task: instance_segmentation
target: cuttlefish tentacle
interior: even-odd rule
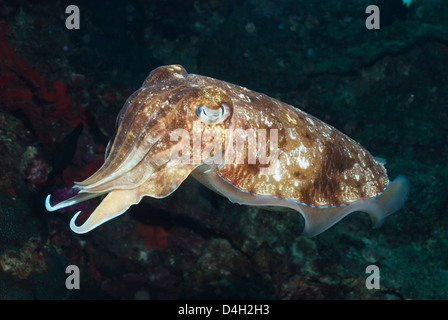
[[[144,158],[134,167],[128,169],[133,171],[129,174],[123,174],[120,176],[115,175],[114,179],[105,181],[103,180],[98,181],[103,184],[101,184],[82,186],[76,186],[74,187],[80,190],[78,194],[53,206],[50,203],[50,194],[46,199],[46,209],[49,211],[55,211],[102,195],[113,189],[118,187],[122,189],[135,189],[135,187],[141,185],[154,171],[156,167],[151,164],[152,158],[147,155],[151,152],[148,152]]]
[[[81,211],[77,212],[72,218],[70,222],[70,226],[73,231],[80,234],[85,233],[110,220],[124,213],[133,204],[140,202],[141,195],[138,193],[139,189],[132,189],[130,190],[116,190],[112,191],[103,199],[101,203],[81,226],[76,226],[76,220]]]
[[[109,175],[99,176],[89,184],[83,183],[77,183],[77,185],[81,190],[91,192],[105,192],[115,188],[134,188],[144,182],[144,181],[154,170],[153,161],[151,157],[152,146],[148,146],[148,149],[138,149],[147,152],[136,153],[125,163],[121,162],[120,165],[116,163],[118,167],[115,171],[112,166],[105,170],[104,174],[110,171]],[[113,157],[105,161],[110,162],[114,161]],[[151,142],[156,143],[160,137],[158,137]]]
[[[81,202],[87,201],[87,200],[101,196],[104,193],[78,193],[78,194],[57,204],[53,205],[51,205],[50,201],[51,195],[47,195],[45,203],[46,210],[51,212],[59,210],[63,208],[69,207]]]
[[[81,212],[79,212],[71,219],[70,226],[73,231],[77,233],[85,233],[90,231],[100,225],[122,214],[128,210],[131,205],[139,203],[143,196],[150,196],[156,198],[163,198],[169,195],[176,190],[179,186],[188,176],[194,168],[191,164],[182,168],[176,167],[167,167],[150,177],[144,184],[137,188],[126,190],[113,190],[103,199],[101,203],[82,225],[76,225],[76,220]],[[163,186],[159,188],[157,182],[163,182]]]

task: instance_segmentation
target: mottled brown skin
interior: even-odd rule
[[[388,182],[386,171],[382,164],[376,161],[369,152],[356,142],[334,128],[314,117],[298,109],[262,94],[247,89],[242,87],[204,76],[189,75],[188,79],[201,85],[215,86],[225,91],[233,101],[233,111],[232,124],[234,128],[251,128],[278,129],[280,159],[279,182],[271,176],[258,175],[259,165],[251,165],[246,163],[242,165],[225,165],[218,170],[221,177],[243,190],[255,194],[294,200],[307,205],[318,206],[338,206],[352,202],[360,198],[373,198],[383,191]],[[306,147],[307,152],[300,156],[304,162],[309,162],[308,166],[300,165],[297,155],[300,146]]]
[[[128,99],[117,118],[117,131],[113,144],[109,147],[105,163],[97,172],[84,181],[75,183],[80,192],[77,196],[55,205],[50,204],[49,196],[45,205],[50,212],[98,196],[107,195],[85,223],[81,227],[75,224],[77,213],[70,223],[73,232],[84,233],[125,212],[131,205],[139,202],[144,195],[159,198],[168,196],[191,174],[201,182],[233,201],[243,204],[288,207],[298,211],[305,217],[307,233],[311,235],[318,234],[351,212],[362,209],[372,215],[373,221],[379,221],[402,206],[407,194],[407,180],[401,178],[380,201],[373,199],[384,191],[389,181],[384,166],[378,162],[359,144],[334,128],[298,109],[267,96],[230,83],[199,75],[189,74],[179,65],[161,66],[152,71],[139,90]],[[248,163],[247,145],[243,164],[236,164],[233,157],[237,138],[246,136],[247,129],[267,129],[267,147],[275,146],[274,140],[270,140],[270,129],[278,130],[278,148],[269,151],[271,156],[278,152],[278,158],[264,164],[259,157],[254,164]],[[193,150],[192,161],[181,161],[173,158],[173,154],[186,154],[184,150]],[[172,139],[172,133],[181,128],[191,139]],[[195,162],[194,149],[211,155]],[[223,154],[224,162],[213,162],[218,154]],[[216,141],[218,147],[210,150],[211,141]],[[262,174],[262,169],[272,168],[269,174]]]

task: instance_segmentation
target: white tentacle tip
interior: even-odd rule
[[[91,230],[90,229],[86,229],[81,226],[77,226],[75,223],[75,222],[77,218],[81,212],[82,211],[78,211],[72,218],[70,221],[70,227],[72,231],[78,234],[82,234],[86,233]]]
[[[55,206],[53,206],[50,204],[50,200],[51,194],[49,194],[46,198],[45,203],[45,207],[47,211],[56,211]]]

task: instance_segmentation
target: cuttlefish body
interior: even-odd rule
[[[139,203],[143,196],[163,198],[171,194],[190,174],[206,186],[236,203],[248,205],[290,208],[300,212],[305,220],[304,234],[314,236],[327,229],[351,212],[360,211],[369,213],[375,228],[380,226],[385,217],[400,209],[406,200],[409,182],[401,176],[390,183],[384,165],[356,142],[331,126],[298,109],[262,94],[216,79],[188,73],[180,65],[169,65],[153,70],[140,88],[127,100],[117,119],[117,132],[112,145],[108,146],[106,160],[102,167],[85,181],[76,183],[79,194],[53,206],[48,195],[46,202],[46,210],[53,211],[96,197],[106,195],[101,203],[81,226],[74,224],[79,212],[70,220],[71,229],[77,233],[84,233],[125,212],[131,205]]]

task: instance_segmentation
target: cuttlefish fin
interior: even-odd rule
[[[350,213],[358,211],[368,213],[371,219],[373,228],[379,228],[384,222],[386,217],[399,210],[404,204],[408,196],[409,188],[409,182],[404,176],[400,176],[388,185],[384,192],[379,195],[375,198],[365,198],[359,199],[343,207],[327,208],[315,208],[298,205],[298,211],[301,212],[305,219],[305,225],[304,234],[311,237],[319,234],[332,226]]]
[[[313,237],[323,232],[331,227],[348,215],[353,212],[360,211],[368,213],[372,219],[373,225],[375,227],[379,227],[378,223],[380,220],[382,225],[383,218],[381,218],[384,208],[380,202],[373,199],[360,199],[344,207],[326,208],[314,208],[297,204],[297,210],[301,213],[305,220],[305,226],[303,232],[303,234],[309,237]]]
[[[375,198],[361,198],[349,204],[341,206],[319,208],[304,205],[292,200],[272,197],[266,197],[257,195],[242,191],[228,181],[221,177],[217,171],[210,171],[200,167],[192,175],[201,183],[220,194],[226,197],[232,202],[244,205],[260,206],[270,206],[288,208],[293,209],[301,213],[305,221],[305,226],[303,232],[304,235],[311,237],[318,235],[332,226],[352,212],[360,211],[368,213],[371,219],[374,228],[380,227],[383,223],[386,217],[400,209],[404,204],[407,198],[409,190],[409,184],[407,179],[403,176],[399,176],[387,186],[386,190]]]
[[[136,189],[126,190],[113,190],[104,198],[100,204],[83,224],[78,227],[75,222],[81,211],[75,214],[70,221],[70,228],[76,233],[82,234],[90,231],[100,225],[124,213],[131,205],[139,203],[142,196],[137,187]]]
[[[374,228],[380,227],[383,223],[386,217],[402,208],[408,197],[410,185],[408,179],[404,176],[400,175],[393,181],[388,185],[386,189],[383,193],[373,200],[380,202],[384,209],[380,214],[376,214],[368,212],[371,218]]]

